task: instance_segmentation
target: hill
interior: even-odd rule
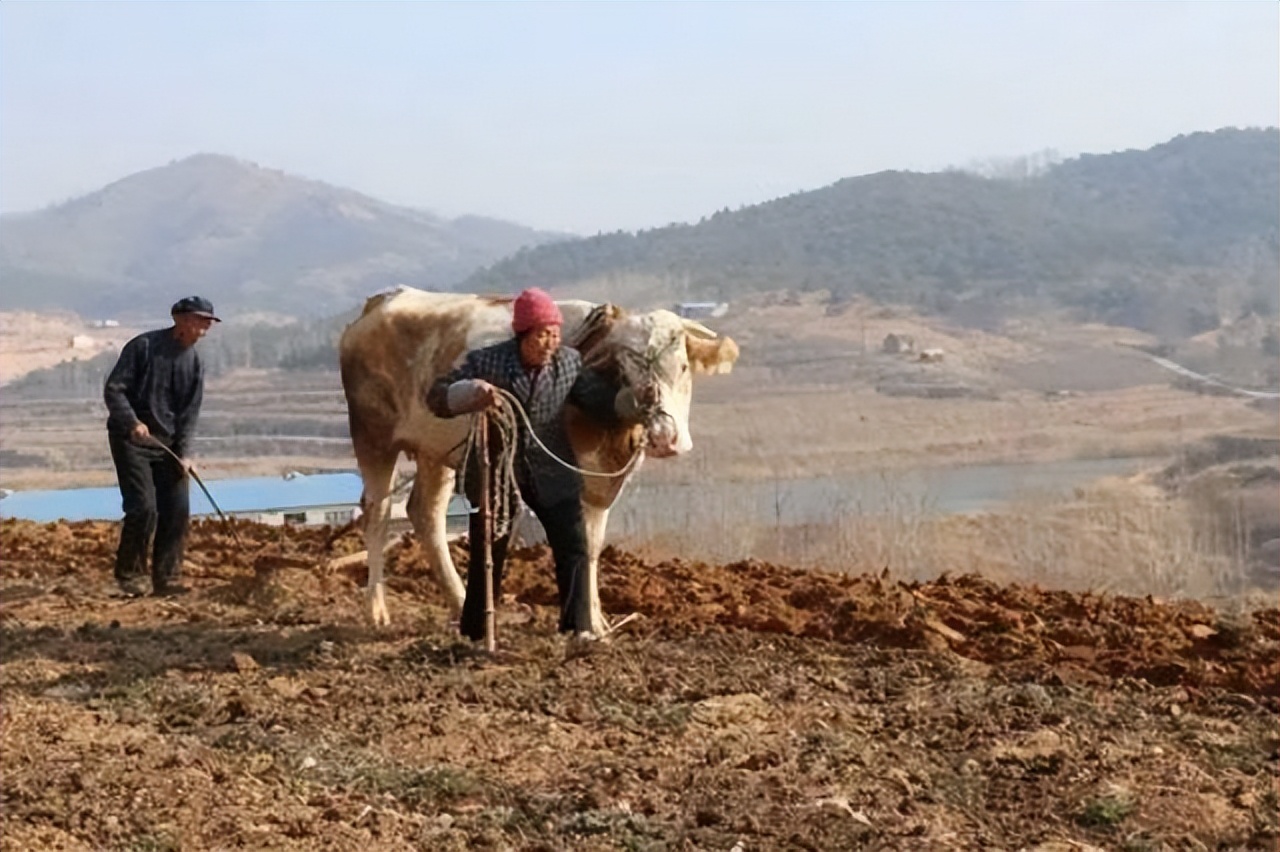
[[[578,240],[473,216],[450,220],[222,156],[200,155],[125,178],[97,192],[42,212],[0,217],[0,309],[53,309],[151,319],[179,292],[206,292],[230,315],[273,313],[315,318],[352,310],[371,292],[392,285],[507,292],[534,285],[635,306],[687,298],[733,300],[748,293],[785,290],[827,293],[836,307],[859,295],[907,305],[973,325],[994,327],[1007,316],[1067,308],[1079,318],[1135,327],[1175,341],[1252,316],[1275,317],[1280,304],[1280,130],[1272,128],[1193,133],[1143,151],[1083,156],[1017,179],[985,177],[959,171],[929,174],[889,172],[844,179],[830,186],[735,211],[721,210],[696,223]]]
[[[87,316],[157,316],[175,297],[191,292],[207,293],[229,315],[263,312],[315,317],[344,311],[378,289],[403,282],[429,288],[447,288],[473,271],[522,247],[563,237],[496,220],[472,217],[448,220],[423,211],[391,205],[351,191],[220,155],[202,154],[124,178],[99,191],[43,211],[0,217],[0,276],[4,281],[0,310],[68,309]]]
[[[591,289],[649,294],[656,302],[685,297],[728,300],[745,292],[778,290],[829,291],[837,303],[859,294],[988,324],[1012,313],[1067,307],[1084,317],[1179,337],[1202,332],[1251,312],[1271,317],[1280,309],[1275,283],[1280,274],[1280,130],[1227,130],[1181,136],[1148,150],[1080,157],[1021,180],[986,178],[958,171],[930,174],[888,172],[846,179],[827,187],[735,211],[722,210],[694,225],[677,225],[633,234],[618,233],[522,250],[464,281],[463,289],[500,290],[572,284]]]

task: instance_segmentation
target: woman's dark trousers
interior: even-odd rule
[[[164,449],[136,444],[126,437],[109,434],[109,443],[123,499],[124,517],[115,567],[115,578],[122,585],[138,584],[148,573],[148,551],[150,551],[150,574],[154,591],[160,591],[176,582],[179,576],[190,512],[188,480],[178,463]]]
[[[561,632],[581,632],[591,630],[590,605],[586,585],[586,573],[588,562],[586,535],[580,499],[575,497],[547,507],[536,501],[525,501],[541,522],[554,558],[556,579],[561,610],[559,628]],[[462,635],[473,640],[484,638],[484,574],[481,545],[484,535],[479,512],[470,516],[469,537],[470,546],[466,593],[460,625]],[[501,580],[510,537],[509,532],[492,543],[493,584],[495,606],[500,599]]]

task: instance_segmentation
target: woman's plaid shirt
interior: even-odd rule
[[[576,461],[564,424],[564,405],[570,401],[592,418],[606,424],[617,424],[613,401],[618,389],[592,369],[584,368],[578,350],[561,345],[548,365],[538,371],[536,379],[525,369],[520,359],[518,340],[512,339],[469,352],[463,364],[433,384],[426,394],[427,405],[436,416],[453,417],[447,409],[447,388],[456,381],[479,379],[510,392],[521,402],[538,437],[554,454],[574,465]],[[582,486],[581,476],[555,462],[534,442],[529,439],[526,425],[520,420],[516,472],[517,482],[522,493],[548,506],[580,495]],[[468,470],[466,481],[480,481]]]

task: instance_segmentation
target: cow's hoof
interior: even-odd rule
[[[566,661],[592,655],[604,650],[609,644],[608,638],[603,634],[592,631],[580,631],[570,636],[566,644],[565,653]]]
[[[389,627],[391,622],[385,604],[375,600],[369,611],[370,621],[376,627]]]

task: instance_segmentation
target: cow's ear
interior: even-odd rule
[[[707,374],[730,373],[739,355],[739,348],[731,338],[721,337],[711,340],[705,340],[686,335],[686,353],[695,373]]]
[[[706,340],[712,340],[717,338],[717,334],[713,331],[702,324],[690,319],[682,318],[681,323],[687,335],[693,337]]]

